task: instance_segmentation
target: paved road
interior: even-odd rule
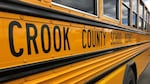
[[[139,79],[138,84],[150,84],[150,62],[142,74]]]

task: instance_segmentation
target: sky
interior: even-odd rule
[[[144,0],[146,5],[147,5],[147,7],[149,10],[150,12],[150,0]]]

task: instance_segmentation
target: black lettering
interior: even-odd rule
[[[100,46],[103,47],[103,40],[104,42],[103,35],[103,31],[100,31],[100,40],[101,38],[100,42]]]
[[[36,42],[37,34],[37,29],[35,25],[30,23],[26,23],[26,29],[27,33],[26,31],[27,35],[27,39],[28,51],[28,55],[31,55],[31,40],[33,42],[34,48],[37,55],[38,51],[38,50]],[[30,28],[34,29],[34,35],[32,37],[30,34]]]
[[[82,47],[85,48],[86,48],[86,45],[84,41],[84,35],[86,32],[86,30],[84,28],[82,31]]]
[[[92,43],[94,48],[96,44],[96,40],[95,42],[96,38],[95,40],[96,36],[96,35],[95,31],[92,31]]]
[[[66,42],[68,46],[69,51],[70,49],[70,47],[68,37],[68,33],[69,29],[68,27],[66,31],[64,27],[63,29],[64,35],[64,50],[66,50]]]
[[[114,34],[115,33],[111,32],[111,45],[113,45],[115,40],[114,38]]]
[[[106,44],[106,32],[103,32],[104,40],[104,47]]]
[[[54,34],[53,37],[54,35],[54,47],[57,52],[61,50],[61,34],[59,26],[54,26],[54,32],[53,30]],[[57,49],[56,40],[56,33],[58,30],[59,40],[59,45]]]
[[[46,53],[50,52],[51,46],[51,41],[50,30],[48,26],[49,25],[42,25],[41,30],[41,40],[42,46],[42,50]],[[46,50],[44,42],[44,40],[45,42],[44,37],[44,30],[47,31],[48,39],[48,48]]]
[[[98,32],[96,32],[96,45],[99,46],[100,46],[100,33]]]
[[[10,21],[9,28],[9,42],[10,48],[12,55],[16,56],[17,57],[21,56],[23,53],[23,48],[21,48],[20,47],[19,52],[16,52],[15,48],[14,47],[14,43],[13,39],[14,41],[13,36],[14,35],[13,32],[14,26],[17,26],[18,28],[22,28],[22,27],[20,23],[16,21],[12,21],[11,23]],[[17,51],[18,51],[18,50],[17,49]]]
[[[87,41],[89,49],[91,46],[91,30],[88,30],[87,37]]]

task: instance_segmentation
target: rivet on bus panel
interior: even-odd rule
[[[25,59],[22,61],[25,63],[27,63],[27,60]]]

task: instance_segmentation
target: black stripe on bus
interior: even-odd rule
[[[125,28],[110,24],[94,20],[78,16],[69,14],[67,13],[61,12],[47,8],[31,4],[22,2],[18,0],[3,0],[1,1],[0,2],[0,10],[3,11],[14,13],[21,14],[23,14],[31,16],[39,17],[48,19],[52,19],[64,21],[73,22],[83,24],[94,26],[106,28],[118,30],[130,32],[133,32],[143,34],[147,34],[141,31],[135,30],[133,30]]]
[[[110,69],[106,71],[101,74],[100,74],[92,79],[86,82],[85,84],[94,84],[98,81],[100,80],[114,71],[123,65],[127,63],[136,57],[141,54],[145,51],[149,49],[150,49],[150,48],[149,48],[142,50],[142,51],[137,53],[133,55],[129,58],[125,60],[119,64]]]
[[[139,45],[146,43],[148,42],[142,42],[144,43],[139,43],[132,45],[124,46],[110,49],[93,52],[81,54],[73,56],[70,56],[62,58],[52,60],[41,62],[25,65],[13,67],[4,69],[0,69],[0,82],[10,81],[11,80],[19,78],[30,75],[45,71],[53,69],[67,65],[78,62],[92,58],[104,55],[105,54],[112,53],[116,51],[117,51],[131,47]]]

